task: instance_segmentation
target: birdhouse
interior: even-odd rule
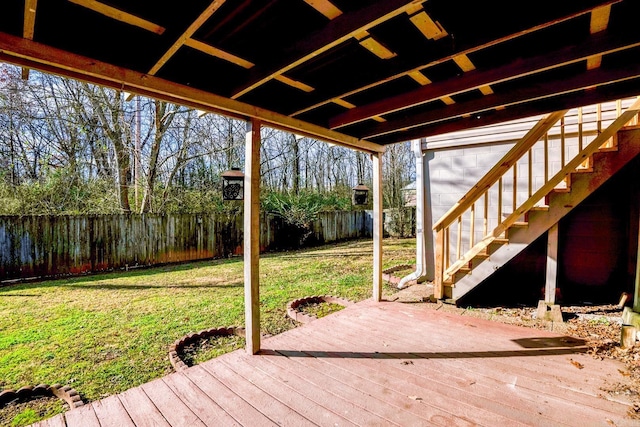
[[[366,205],[368,202],[368,198],[369,188],[361,183],[353,187],[352,201],[353,205]]]
[[[244,196],[244,173],[238,168],[233,168],[230,170],[226,171],[221,175],[222,179],[222,186],[223,200],[243,200]]]

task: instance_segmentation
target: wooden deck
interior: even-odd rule
[[[258,426],[278,425],[291,426],[394,426],[521,426],[639,426],[638,421],[625,418],[630,402],[605,392],[607,388],[627,381],[622,363],[609,360],[600,361],[582,353],[585,349],[580,341],[551,333],[427,309],[424,305],[366,301],[264,341],[261,355],[249,356],[243,350],[230,353],[184,371],[170,375],[39,423],[38,426],[225,426],[229,425]]]

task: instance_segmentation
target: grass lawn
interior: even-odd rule
[[[120,392],[171,372],[167,354],[169,344],[186,334],[208,328],[244,325],[243,276],[243,258],[231,258],[140,270],[8,286],[0,289],[0,390],[57,383],[75,388],[86,402]],[[372,253],[372,240],[362,240],[305,250],[262,255],[260,263],[262,333],[276,334],[297,326],[286,315],[286,303],[304,296],[329,294],[358,301],[371,297]],[[415,262],[415,239],[384,239],[383,268]],[[243,344],[240,340],[230,340],[227,351]]]

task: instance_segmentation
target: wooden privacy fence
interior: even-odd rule
[[[146,215],[41,216],[0,216],[0,281],[23,278],[64,276],[136,267],[226,257],[243,253],[243,215]],[[283,219],[269,214],[262,214],[260,243],[261,251],[283,249],[372,236],[372,217],[365,211],[352,212],[333,212],[321,213],[306,232],[286,224]]]

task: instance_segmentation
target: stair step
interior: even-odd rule
[[[541,212],[546,213],[544,212],[548,212],[549,208],[548,206],[535,206],[528,210],[524,215],[524,218],[526,222],[531,222],[534,217]]]
[[[499,238],[494,240],[488,245],[487,249],[487,253],[490,255],[500,248],[501,247],[506,244],[510,242],[508,241],[510,240],[506,239]]]
[[[549,192],[545,197],[544,200],[545,204],[549,205],[551,204],[551,200],[555,194],[569,193],[572,190],[569,188],[555,188]]]
[[[618,148],[616,144],[615,146],[609,147],[603,147],[599,148],[598,152],[603,153],[613,152],[617,152],[618,150]]]
[[[472,269],[468,267],[462,267],[459,269],[453,274],[452,283],[454,283],[472,272]]]
[[[592,173],[594,170],[592,166],[590,167],[580,167],[574,170],[572,173],[578,173],[576,174],[585,173]]]

